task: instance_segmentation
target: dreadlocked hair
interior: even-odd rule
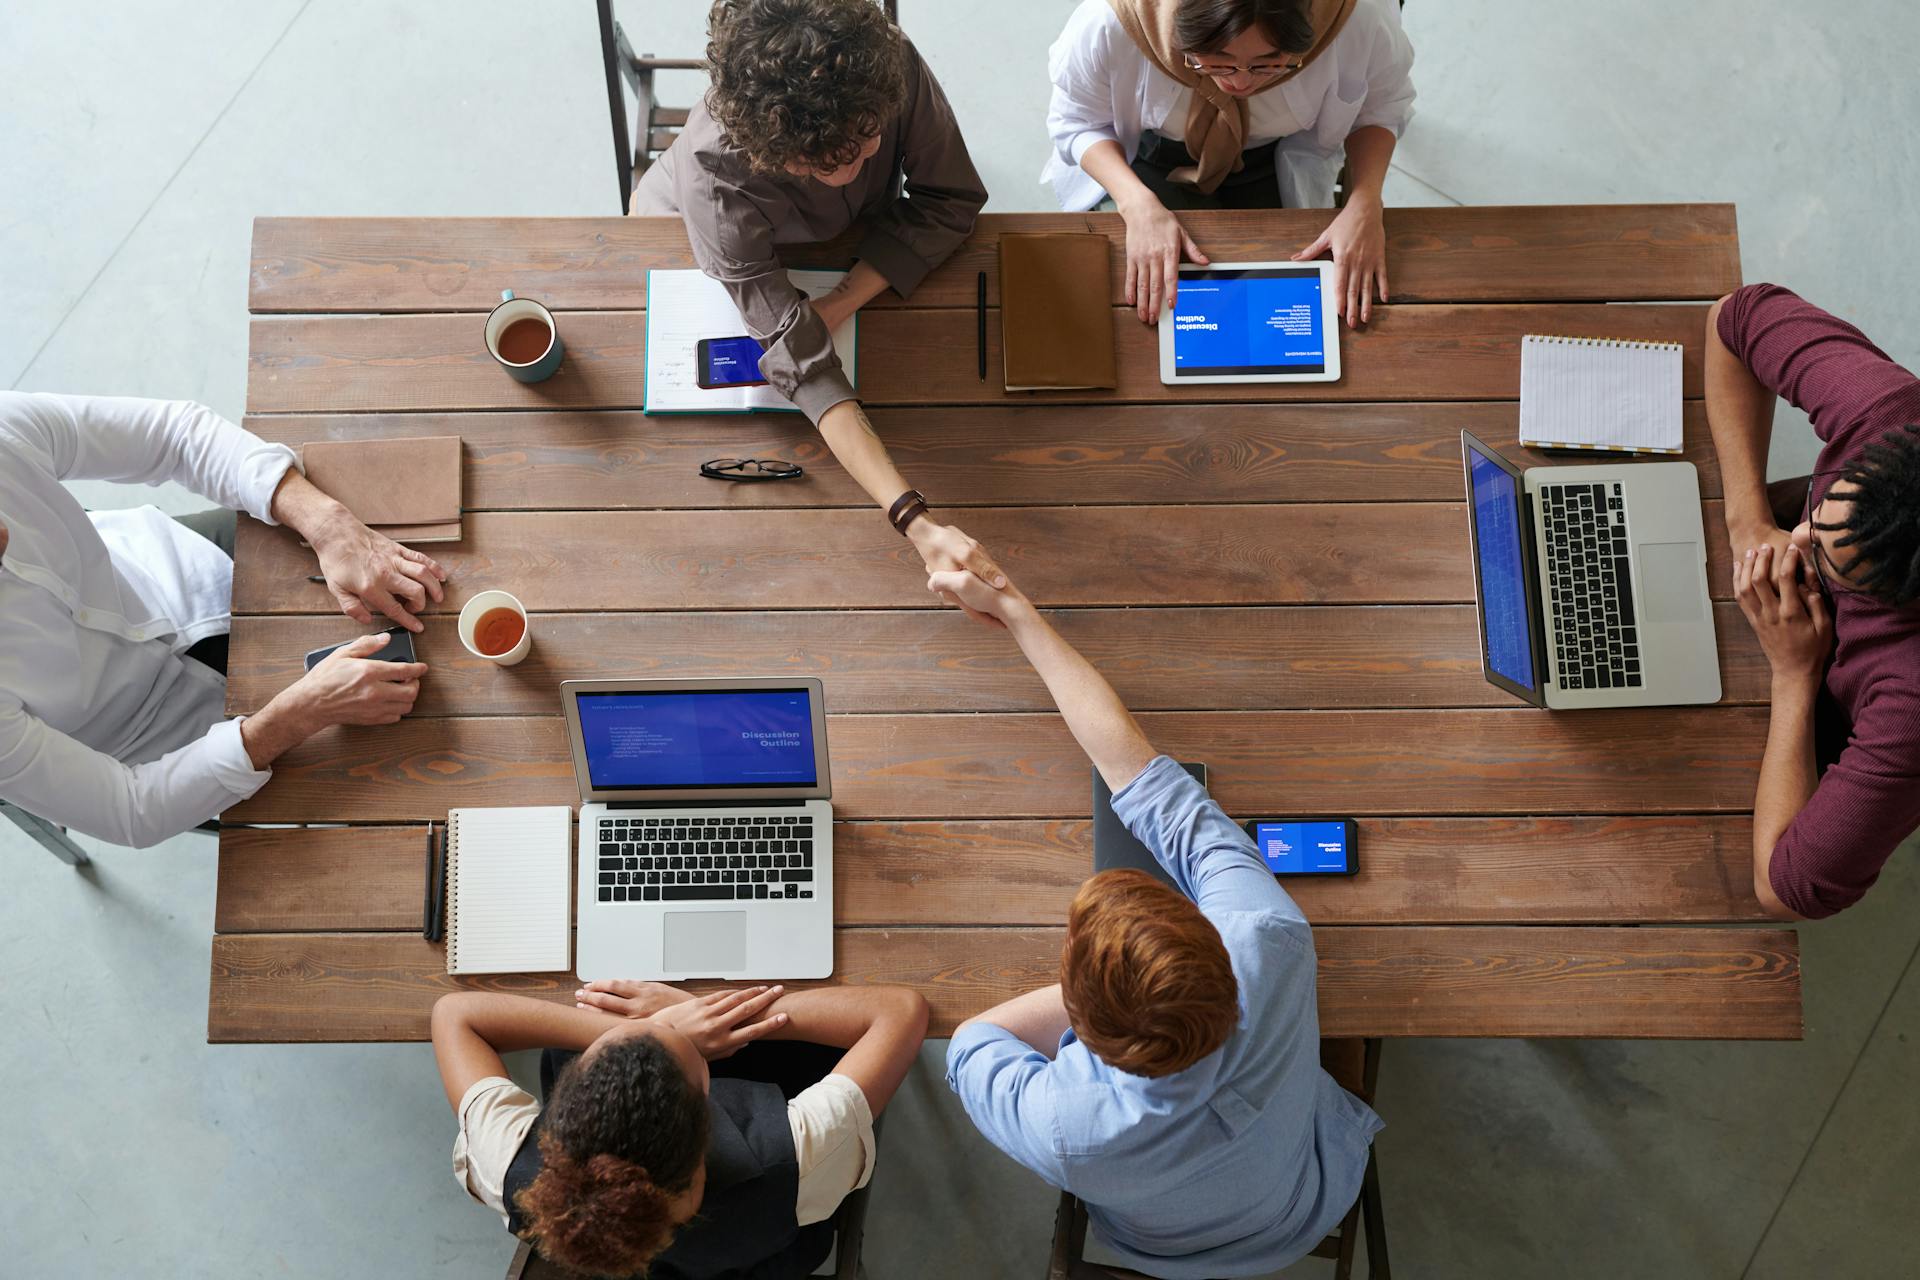
[[[570,1062],[555,1082],[541,1124],[542,1171],[515,1201],[528,1221],[525,1233],[546,1260],[574,1272],[597,1276],[627,1276],[641,1271],[669,1244],[677,1225],[672,1218],[673,1199],[688,1188],[705,1158],[708,1135],[707,1100],[659,1040],[647,1035],[609,1043],[591,1057]]]
[[[1920,423],[1891,430],[1865,448],[1842,472],[1840,477],[1853,485],[1850,516],[1842,523],[1816,523],[1818,529],[1843,533],[1834,546],[1857,548],[1850,581],[1862,591],[1890,605],[1901,608],[1920,600]]]

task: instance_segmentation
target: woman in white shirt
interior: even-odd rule
[[[1175,293],[1180,256],[1209,261],[1172,211],[1199,208],[1328,207],[1343,154],[1350,171],[1346,203],[1318,239],[1292,256],[1299,261],[1332,251],[1342,312],[1351,326],[1370,319],[1372,301],[1388,299],[1381,190],[1394,148],[1411,115],[1413,51],[1401,27],[1396,0],[1082,0],[1050,51],[1049,131],[1055,147],[1042,176],[1053,183],[1063,209],[1084,211],[1109,195],[1127,227],[1126,301],[1150,324]]]
[[[552,1263],[592,1275],[641,1273],[692,1279],[752,1273],[805,1274],[823,1260],[834,1239],[829,1220],[845,1195],[869,1182],[876,1152],[873,1123],[915,1060],[927,1026],[927,1002],[911,989],[879,986],[831,987],[792,993],[762,986],[695,997],[660,983],[595,982],[577,991],[574,1009],[526,997],[478,993],[445,995],[434,1006],[431,1035],[445,1090],[459,1123],[452,1164],[462,1186]],[[562,1051],[543,1060],[545,1107],[506,1077],[500,1052],[536,1047]],[[747,1051],[786,1062],[772,1074],[708,1067],[761,1038],[805,1043],[754,1046]]]

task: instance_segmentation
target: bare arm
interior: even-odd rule
[[[887,280],[878,269],[865,261],[858,261],[831,292],[813,300],[812,305],[830,332],[889,287]]]
[[[1780,901],[1771,884],[1771,859],[1779,840],[1814,793],[1817,783],[1815,752],[1814,709],[1820,681],[1792,678],[1783,680],[1777,673],[1773,683],[1768,732],[1754,800],[1753,827],[1753,887],[1756,898],[1771,916],[1788,920],[1800,918]]]
[[[834,1073],[846,1076],[861,1088],[871,1113],[878,1115],[893,1096],[915,1060],[927,1028],[929,1012],[925,999],[911,988],[884,986],[832,986],[788,993],[772,1006],[772,1013],[788,1015],[786,1025],[768,1033],[768,1039],[788,1039],[845,1048],[847,1052],[834,1067]]]
[[[578,1008],[520,996],[463,991],[443,996],[434,1004],[430,1027],[433,1047],[449,1105],[457,1110],[468,1089],[478,1080],[507,1074],[500,1054],[521,1049],[542,1048],[582,1050],[622,1019],[596,1009]]]
[[[1718,333],[1718,319],[1728,299],[1724,296],[1708,311],[1705,339],[1705,396],[1708,421],[1722,479],[1726,528],[1735,554],[1763,542],[1776,542],[1776,555],[1785,549],[1785,540],[1771,536],[1778,532],[1766,494],[1766,473],[1775,397],[1722,341]]]
[[[414,614],[443,599],[446,570],[424,553],[403,546],[367,527],[340,503],[313,485],[297,468],[289,467],[272,496],[272,518],[297,530],[314,549],[329,588],[344,614],[362,623],[372,623],[375,611],[417,633],[425,627]]]
[[[1054,984],[1015,997],[965,1020],[955,1031],[977,1024],[989,1024],[1008,1031],[1032,1048],[1050,1059],[1056,1056],[1060,1040],[1071,1024],[1064,1007],[1061,985]]]
[[[835,457],[884,513],[908,488],[858,401],[849,398],[832,405],[819,419],[818,429]],[[1004,584],[1005,578],[986,550],[956,526],[940,524],[924,513],[911,521],[906,535],[930,570],[964,568],[995,588]]]
[[[1114,792],[1120,791],[1152,762],[1157,753],[1106,680],[1058,634],[1019,589],[1011,584],[1000,592],[988,592],[959,575],[938,572],[930,577],[929,588],[969,609],[1004,624],[1047,687],[1072,734]]]

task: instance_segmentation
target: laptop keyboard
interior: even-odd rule
[[[703,817],[605,817],[599,820],[598,900],[602,902],[662,902],[811,899],[814,895],[814,824],[810,815],[738,815]]]
[[[1633,605],[1629,548],[1621,483],[1604,484],[1543,484],[1538,489],[1546,533],[1541,550],[1547,565],[1559,684],[1568,690],[1641,687],[1642,672]]]

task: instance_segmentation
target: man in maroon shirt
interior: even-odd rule
[[[1870,888],[1891,851],[1920,824],[1920,424],[1920,380],[1873,345],[1860,331],[1776,285],[1759,284],[1723,297],[1710,312],[1706,338],[1707,410],[1722,476],[1737,598],[1773,669],[1771,718],[1754,805],[1754,891],[1765,909],[1781,918],[1821,918],[1851,906]],[[1776,394],[1808,413],[1824,446],[1811,477],[1768,487],[1765,471]]]

